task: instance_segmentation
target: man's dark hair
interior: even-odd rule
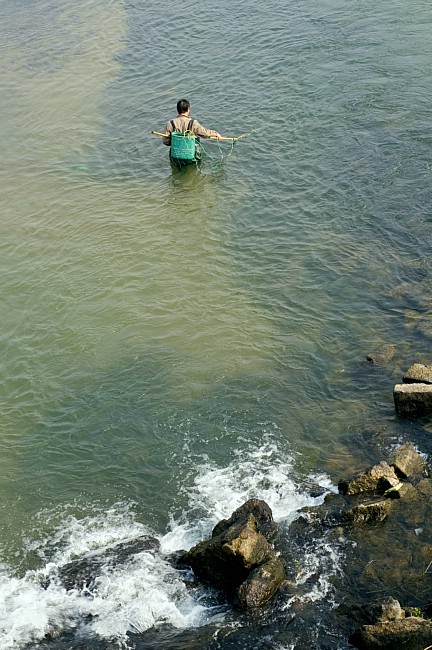
[[[177,108],[178,114],[181,114],[187,112],[190,108],[190,103],[187,99],[182,99],[177,102]]]

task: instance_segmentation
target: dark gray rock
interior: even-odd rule
[[[403,377],[403,383],[419,383],[432,384],[432,365],[427,366],[422,364],[416,363],[411,366],[408,370]]]
[[[102,551],[98,551],[68,563],[59,569],[59,578],[64,587],[68,590],[75,588],[82,589],[86,588],[90,591],[94,588],[96,579],[101,573],[104,567],[120,565],[126,562],[133,556],[144,551],[154,553],[160,551],[160,542],[155,538],[148,536],[143,536],[135,539],[122,542],[107,548]]]
[[[424,460],[416,450],[412,444],[408,443],[399,447],[393,451],[388,460],[388,462],[395,470],[398,476],[405,479],[411,477],[421,475],[425,470],[427,466]]]
[[[421,417],[432,414],[432,384],[418,383],[406,384],[396,384],[393,393],[395,407],[397,416],[415,419]]]
[[[339,492],[344,495],[355,495],[363,493],[377,493],[382,494],[387,490],[398,485],[399,481],[394,469],[389,466],[387,462],[383,461],[365,470],[365,471],[354,475],[353,478],[341,480],[338,485]]]

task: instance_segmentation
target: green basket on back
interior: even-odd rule
[[[185,160],[195,160],[195,145],[196,139],[194,134],[190,132],[171,132],[171,157],[173,158]]]

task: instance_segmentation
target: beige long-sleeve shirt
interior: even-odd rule
[[[175,130],[172,125],[171,121],[167,122],[165,129],[165,133],[170,134],[166,137],[163,137],[163,143],[169,147],[171,143],[171,137],[170,135],[173,131],[186,132],[188,128],[189,122],[193,119],[192,132],[196,135],[204,138],[208,138],[213,136],[217,137],[219,135],[216,131],[204,128],[196,119],[181,115],[183,116],[178,116],[172,120],[174,122]]]

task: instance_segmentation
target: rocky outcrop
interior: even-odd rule
[[[285,578],[285,570],[284,565],[280,557],[274,556],[266,562],[252,570],[246,579],[237,590],[234,603],[243,609],[253,607],[257,607],[270,599]]]
[[[264,502],[257,499],[252,499],[244,504],[227,520],[220,521],[214,529],[211,539],[200,542],[181,557],[181,564],[190,566],[198,578],[226,592],[238,607],[258,607],[272,597],[284,579],[285,573],[283,564],[269,541],[274,538],[276,529],[269,506]]]
[[[220,521],[214,528],[212,533],[212,537],[216,537],[231,526],[250,514],[254,515],[257,525],[257,531],[261,534],[270,542],[277,535],[277,526],[273,518],[271,509],[265,501],[258,499],[249,499],[248,501],[235,510],[229,519]]]

